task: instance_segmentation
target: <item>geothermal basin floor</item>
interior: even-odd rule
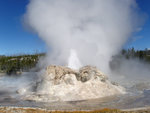
[[[86,100],[74,101],[70,101],[62,102],[64,101],[50,102],[38,102],[27,100],[21,100],[18,98],[13,98],[11,92],[0,91],[0,105],[3,106],[21,107],[25,107],[40,108],[50,110],[96,110],[106,108],[124,109],[142,108],[145,107],[145,108],[150,106],[150,96],[145,94],[146,95],[141,94],[132,96],[127,95],[121,96],[114,96],[102,98],[96,99]]]
[[[38,102],[31,100],[22,100],[15,90],[10,90],[14,88],[12,87],[8,90],[9,89],[5,88],[5,83],[2,88],[1,86],[0,93],[0,106],[3,106],[22,107],[40,108],[50,110],[96,110],[106,108],[125,109],[141,108],[145,108],[150,107],[150,90],[146,89],[147,90],[141,90],[140,92],[134,91],[136,92],[130,92],[126,94],[118,96],[112,96],[101,98],[93,99],[89,100],[71,101],[64,101],[46,102]],[[8,81],[9,84],[12,81]],[[132,89],[131,89],[132,91],[134,90]],[[1,79],[4,80],[6,79]]]

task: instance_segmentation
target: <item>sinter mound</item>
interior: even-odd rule
[[[124,88],[120,86],[109,81],[106,75],[105,75],[101,72],[95,67],[90,66],[86,66],[81,68],[77,71],[63,66],[55,66],[51,65],[53,66],[48,66],[45,71],[45,72],[41,78],[42,78],[40,82],[38,80],[36,83],[36,90],[34,90],[34,92],[26,94],[26,96],[25,97],[25,93],[26,92],[22,93],[25,100],[45,101],[68,101],[83,100],[97,98],[114,95],[121,94],[125,93],[125,92]],[[22,92],[20,89],[18,92]]]

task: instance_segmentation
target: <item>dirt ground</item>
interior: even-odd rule
[[[17,107],[19,108],[15,107],[0,107],[0,113],[150,113],[150,108],[145,109],[141,109],[127,110],[125,110],[111,109],[105,108],[100,110],[90,111],[52,111],[44,109],[36,108],[21,108]]]

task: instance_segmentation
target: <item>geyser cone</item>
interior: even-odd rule
[[[118,85],[114,84],[111,83],[108,79],[106,75],[105,75],[101,72],[95,67],[87,66],[80,68],[80,70],[78,71],[76,71],[70,68],[62,66],[56,66],[52,65],[47,67],[43,76],[43,78],[40,83],[39,81],[37,84],[36,90],[34,93],[24,96],[24,99],[30,100],[41,101],[68,101],[83,100],[97,98],[115,95],[121,94],[125,93],[125,92],[124,88]]]

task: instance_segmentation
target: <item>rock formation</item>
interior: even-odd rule
[[[101,72],[95,67],[90,66],[86,66],[81,68],[77,71],[78,70],[73,70],[67,67],[61,66],[56,66],[52,65],[47,67],[44,74],[43,75],[41,81],[37,81],[36,84],[36,90],[33,92],[25,96],[24,95],[24,99],[39,101],[70,101],[83,100],[97,98],[121,94],[125,93],[125,92],[124,88],[116,84],[114,84],[108,80],[107,76],[105,75]]]

